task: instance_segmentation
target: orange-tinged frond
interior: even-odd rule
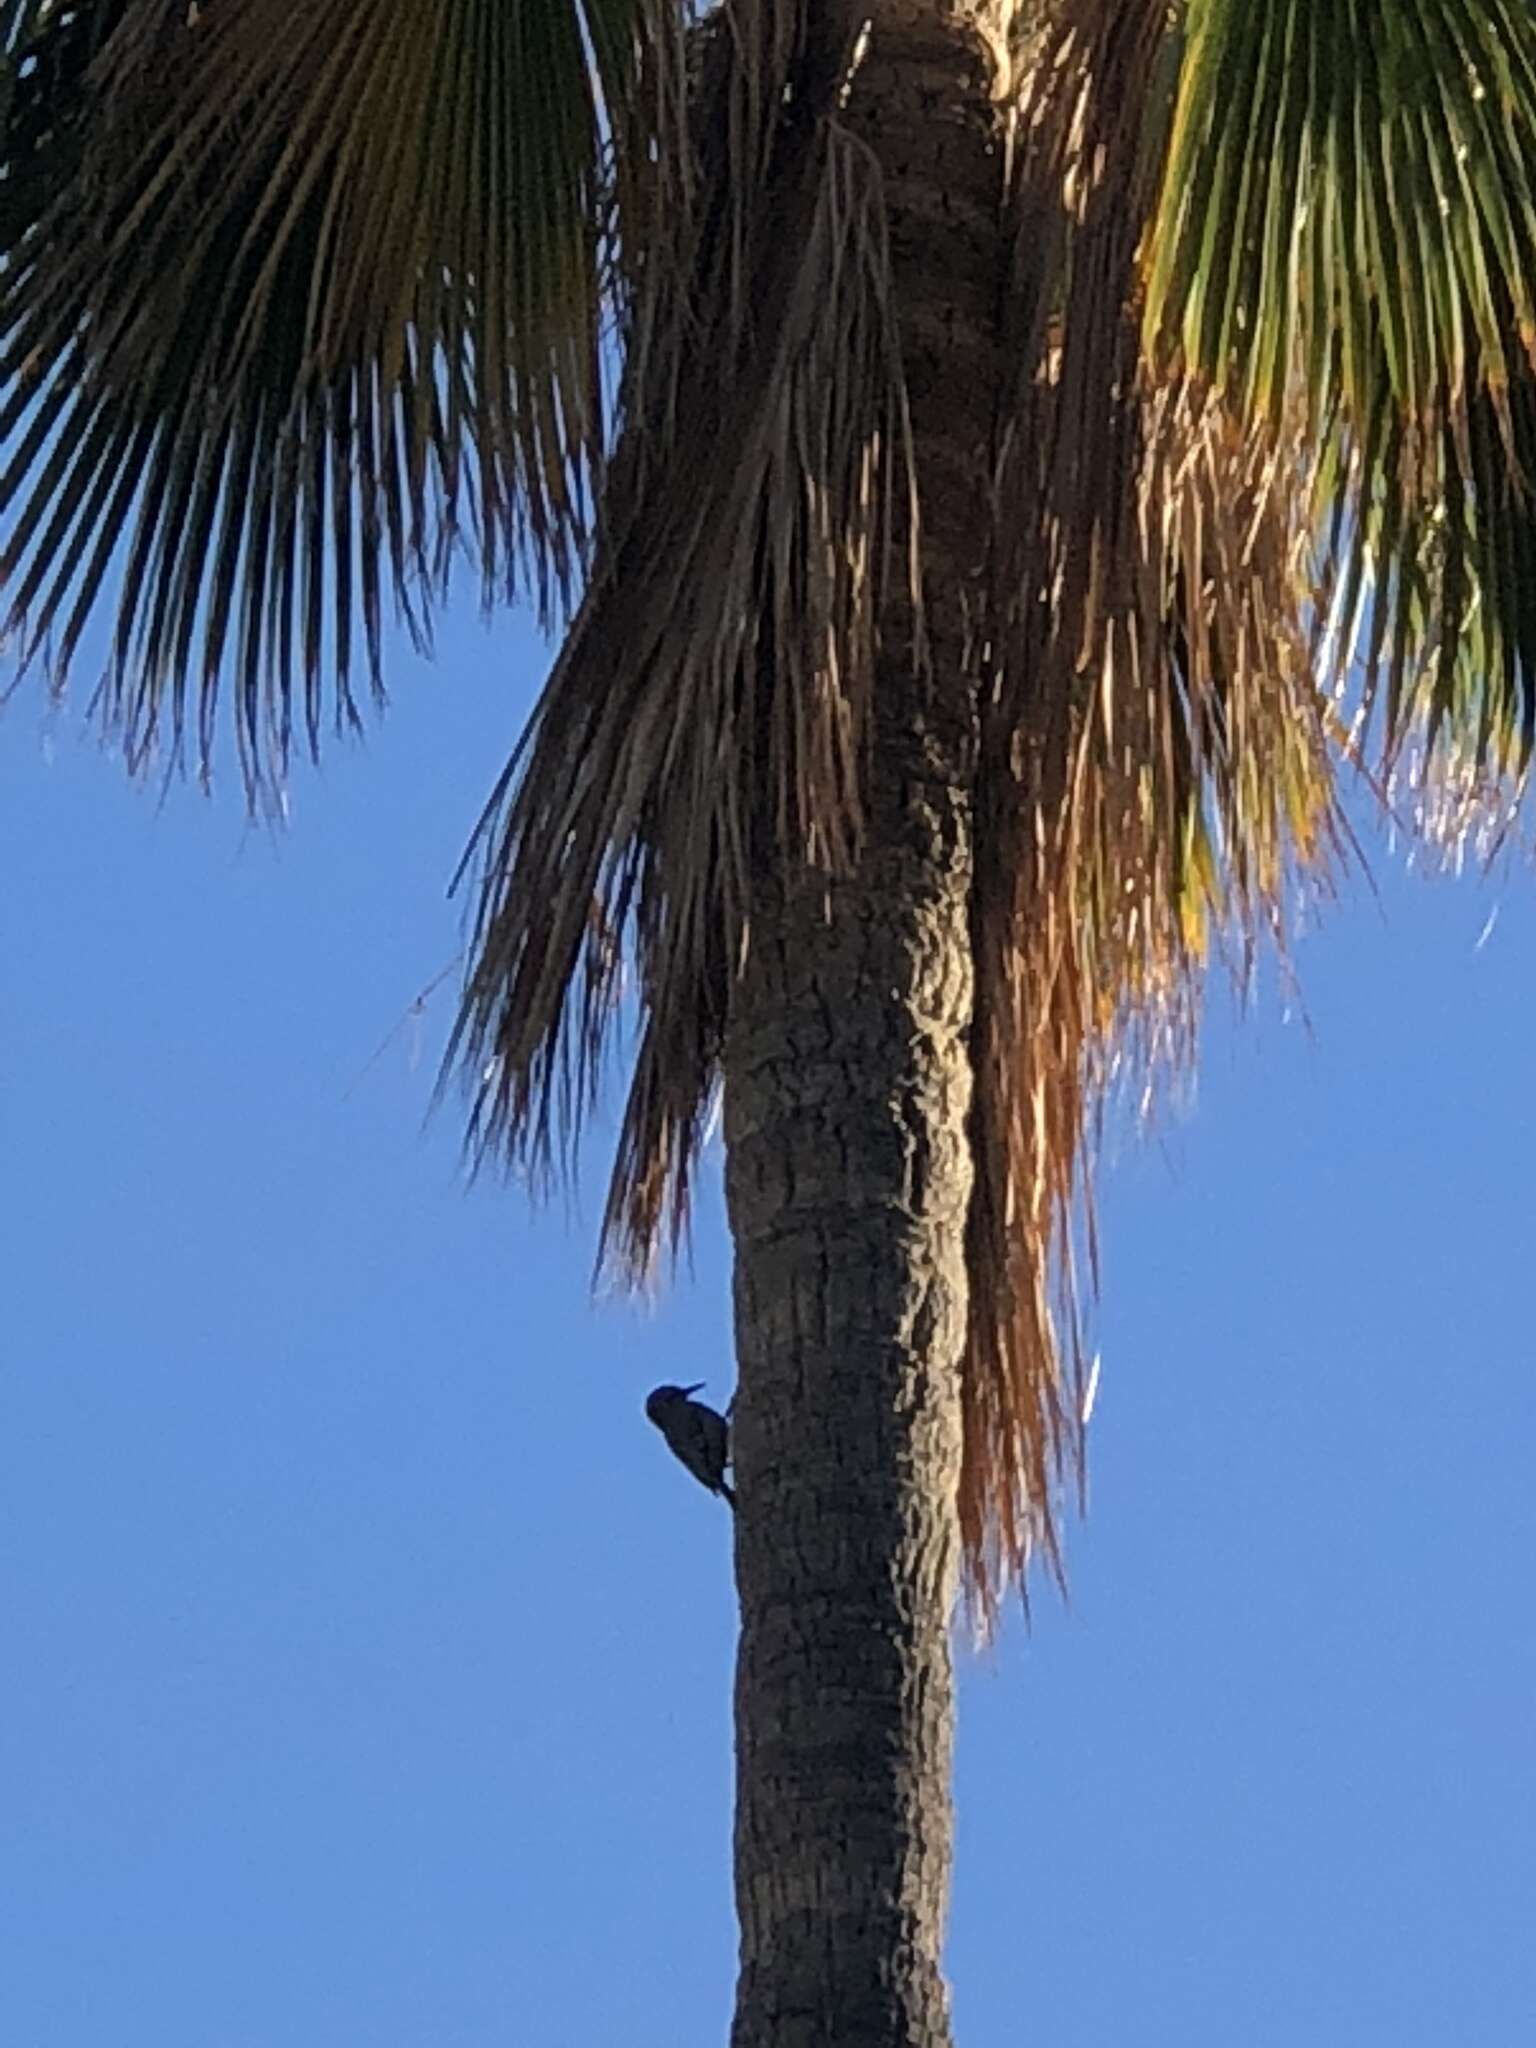
[[[1322,703],[1309,662],[1304,578],[1308,515],[1295,448],[1281,433],[1255,438],[1208,386],[1154,379],[1140,354],[1138,257],[1159,190],[1180,48],[1165,5],[1071,0],[1028,54],[1013,205],[1018,235],[1011,294],[1020,350],[998,480],[997,675],[986,713],[977,800],[975,1193],[970,1228],[971,1309],[961,1510],[972,1603],[983,1626],[1034,1555],[1062,1569],[1056,1501],[1081,1473],[1087,1361],[1079,1307],[1097,1264],[1089,1183],[1093,1135],[1109,1092],[1192,1051],[1199,981],[1214,944],[1283,928],[1284,909],[1308,866],[1326,866],[1339,847]]]

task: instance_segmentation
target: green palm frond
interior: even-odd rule
[[[296,723],[317,744],[327,675],[336,719],[355,718],[354,670],[378,685],[387,598],[420,634],[461,537],[475,546],[487,594],[520,583],[549,611],[563,605],[579,572],[606,428],[599,342],[604,310],[602,237],[616,204],[631,233],[656,203],[654,161],[681,51],[676,21],[649,0],[454,0],[424,11],[352,0],[297,10],[279,0],[168,7],[160,0],[78,0],[72,8],[23,9],[8,56],[0,216],[0,413],[5,625],[18,652],[63,676],[112,573],[119,592],[104,696],[134,756],[195,720],[205,767],[220,682],[230,681],[248,781],[283,767]],[[633,170],[616,185],[607,158],[616,138]]]
[[[1310,568],[1320,593],[1318,659],[1342,679],[1356,663],[1389,760],[1415,734],[1428,762],[1485,783],[1524,772],[1536,723],[1536,18],[1523,0],[1190,0],[1188,42],[1164,198],[1148,248],[1147,342],[1155,360],[1209,379],[1249,421],[1299,426],[1321,542]]]

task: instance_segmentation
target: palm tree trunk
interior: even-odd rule
[[[964,20],[910,4],[875,8],[873,38],[844,116],[876,151],[884,174],[918,469],[932,683],[914,674],[911,619],[895,604],[884,620],[864,849],[853,874],[760,888],[726,1050],[727,1194],[735,1246],[737,1565],[742,1621],[736,1693],[738,1780],[735,1862],[742,1949],[733,2048],[939,2048],[951,2040],[941,1956],[950,1878],[953,1679],[950,1639],[958,1563],[959,1365],[966,1321],[964,1234],[969,1197],[971,788],[977,699],[964,651],[968,600],[981,569],[997,360],[1000,156],[993,103],[994,53]]]

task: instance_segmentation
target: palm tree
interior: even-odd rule
[[[322,9],[269,0],[5,0],[0,364],[8,633],[59,684],[104,598],[116,611],[97,699],[135,763],[190,745],[207,773],[225,699],[253,800],[380,682],[387,609],[423,640],[461,547],[479,563],[486,598],[526,593],[564,634],[542,701],[475,834],[480,898],[454,1053],[470,1084],[472,1148],[541,1174],[567,1158],[615,1031],[637,1033],[603,1241],[634,1272],[679,1234],[715,1090],[722,1082],[737,1324],[739,2047],[931,2048],[950,2039],[940,1955],[950,1860],[951,1626],[960,1575],[981,1626],[1035,1557],[1060,1571],[1059,1500],[1080,1468],[1083,1359],[1078,1313],[1092,1130],[1109,1088],[1188,1052],[1206,956],[1283,929],[1296,893],[1345,851],[1334,774],[1350,761],[1455,834],[1504,821],[1536,724],[1536,28],[1522,0],[727,0],[703,20],[665,0],[338,0]]]

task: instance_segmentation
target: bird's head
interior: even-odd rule
[[[699,1382],[686,1387],[669,1384],[656,1387],[646,1399],[645,1410],[648,1418],[655,1422],[659,1414],[678,1403],[686,1400],[702,1389],[705,1383]]]

